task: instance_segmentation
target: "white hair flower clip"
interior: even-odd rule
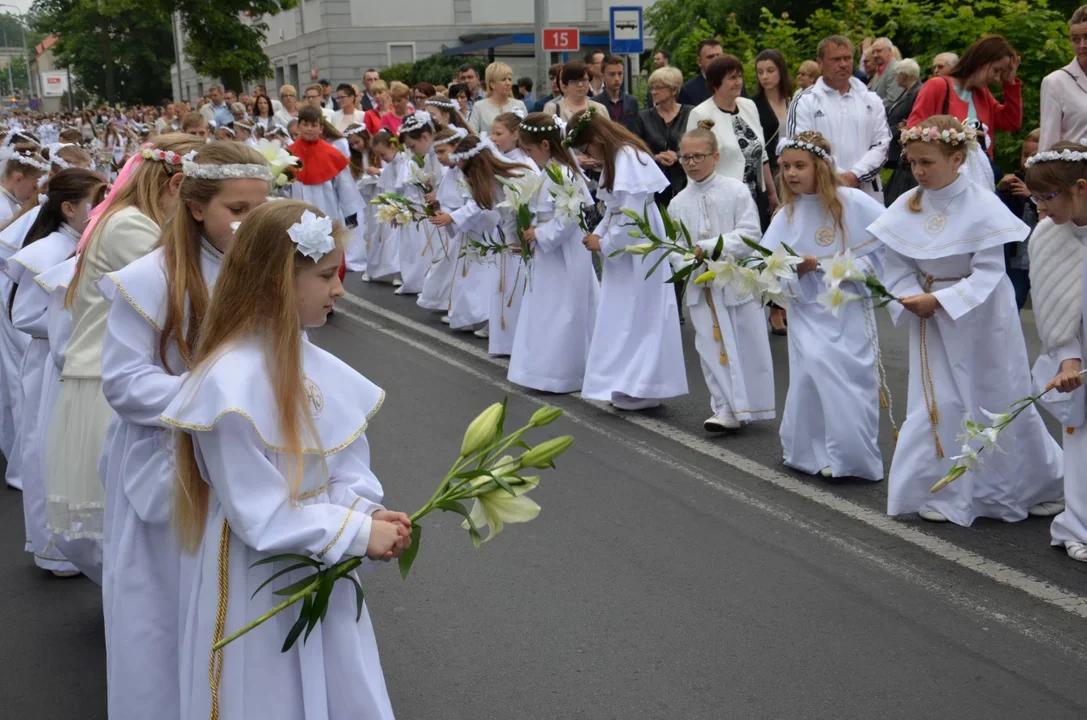
[[[306,210],[299,221],[288,229],[288,234],[297,247],[298,252],[305,256],[313,259],[315,263],[320,261],[323,257],[334,249],[335,245],[331,217],[319,217],[310,210]]]
[[[521,107],[515,107],[511,112],[520,119],[523,120],[527,117],[527,112],[525,108]]]
[[[49,198],[48,194],[43,193],[39,193],[37,197],[38,203],[40,205],[44,205],[48,202]]]
[[[1061,151],[1046,151],[1038,153],[1033,156],[1026,161],[1025,166],[1028,169],[1033,166],[1040,163],[1061,161],[1064,162],[1082,162],[1087,160],[1087,153],[1065,149]]]
[[[230,223],[229,227],[230,227],[232,234],[236,234],[241,224],[241,221],[237,221]]]

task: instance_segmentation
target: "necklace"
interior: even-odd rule
[[[944,229],[947,223],[947,216],[948,208],[955,198],[953,198],[941,209],[937,207],[934,201],[930,200],[935,211],[934,214],[928,217],[924,225],[925,231],[932,235],[937,235]]]

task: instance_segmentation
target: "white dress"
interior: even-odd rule
[[[489,320],[491,306],[491,297],[497,284],[499,266],[494,256],[480,257],[469,250],[464,257],[458,259],[455,270],[450,303],[450,324],[452,329],[469,329]],[[498,209],[482,209],[469,193],[465,198],[463,205],[450,213],[453,223],[447,227],[462,237],[461,248],[469,248],[469,238],[479,238],[496,233],[501,218]]]
[[[708,285],[694,285],[697,271],[687,281],[686,300],[695,332],[695,343],[706,383],[710,393],[712,414],[730,416],[742,422],[771,419],[775,418],[775,403],[773,365],[762,305],[750,294],[740,296],[729,288],[718,290]],[[719,237],[724,237],[723,252],[737,258],[748,257],[752,251],[742,240],[759,241],[762,236],[757,208],[746,184],[736,179],[715,173],[701,183],[689,179],[686,188],[674,197],[668,208],[673,221],[684,223],[694,240],[707,256],[715,249]]]
[[[934,317],[923,322],[896,303],[888,305],[893,321],[910,326],[910,367],[908,408],[891,467],[888,491],[888,514],[895,515],[926,510],[939,512],[958,525],[968,526],[980,516],[1015,522],[1026,517],[1028,508],[1040,502],[1062,499],[1062,453],[1034,408],[1027,410],[999,436],[1003,453],[975,472],[967,473],[933,495],[928,490],[950,470],[961,445],[956,439],[964,417],[989,424],[980,411],[1003,412],[1012,402],[1033,394],[1029,366],[1013,290],[1004,268],[1003,244],[1025,240],[1030,228],[1009,213],[997,197],[961,176],[948,187],[922,193],[923,212],[911,213],[906,206],[916,189],[903,195],[869,228],[888,248],[885,285],[898,297],[932,291],[941,304]],[[936,437],[945,457],[938,457]]]
[[[495,284],[491,288],[490,299],[488,351],[491,355],[508,356],[512,353],[514,338],[524,294],[526,290],[530,271],[522,261],[519,253],[504,253],[494,259],[498,270]],[[509,208],[499,208],[501,230],[509,244],[517,244],[516,220]],[[509,162],[523,164],[532,172],[538,172],[535,164],[517,147],[503,158]],[[496,197],[502,197],[503,193],[499,187]],[[518,173],[526,171],[518,169]]]
[[[50,513],[50,529],[71,543],[63,551],[77,568],[101,585],[101,551],[104,492],[97,468],[113,412],[102,391],[101,368],[101,350],[109,304],[98,289],[97,282],[106,273],[119,270],[152,250],[159,241],[159,227],[133,206],[115,213],[99,226],[83,253],[83,265],[72,307],[72,333],[65,353],[61,389],[47,434],[46,470],[44,482]]]
[[[426,220],[417,223],[412,222],[399,228],[399,265],[402,284],[395,292],[401,295],[418,295],[422,291],[426,274],[435,258],[442,252],[441,242],[442,238],[438,228]],[[411,183],[413,179],[412,170],[417,167],[411,155],[405,155],[400,167],[399,193],[421,204],[425,203],[423,190]],[[430,180],[432,188],[437,188],[440,181],[442,167],[432,149],[425,157],[422,171]]]
[[[373,512],[381,508],[382,486],[369,468],[369,448],[363,431],[384,400],[382,391],[335,357],[303,340],[302,365],[318,438],[307,438],[301,493],[292,500],[287,479],[293,460],[275,449],[287,446],[281,432],[264,349],[257,338],[244,338],[231,346],[213,363],[191,374],[161,420],[191,433],[202,475],[211,487],[204,539],[196,554],[188,610],[181,640],[181,717],[186,720],[206,720],[213,706],[208,667],[219,613],[224,612],[223,638],[282,601],[272,591],[306,577],[300,570],[287,574],[252,597],[255,589],[281,567],[275,564],[252,569],[251,564],[276,553],[300,553],[330,565],[365,552]],[[221,679],[218,683],[218,717],[234,720],[324,720],[346,718],[391,719],[393,715],[381,668],[373,629],[366,609],[356,624],[355,590],[343,580],[334,587],[326,617],[304,644],[301,640],[285,654],[279,651],[298,612],[285,611],[223,649]]]
[[[451,305],[451,294],[456,275],[457,264],[463,238],[452,226],[438,229],[440,246],[423,282],[423,288],[417,300],[418,305],[426,309],[448,313]],[[463,206],[465,201],[460,184],[463,180],[463,174],[459,168],[454,167],[446,169],[437,187],[436,195],[441,211],[451,213]]]
[[[392,281],[400,272],[399,242],[400,238],[400,228],[387,223],[378,223],[375,217],[373,230],[369,236],[369,243],[367,247],[367,273],[373,280]],[[395,158],[384,166],[377,182],[375,194],[393,192],[400,194],[400,177],[404,161],[403,155],[398,154]]]
[[[7,262],[6,274],[18,287],[12,305],[12,321],[15,328],[30,338],[20,375],[21,382],[22,410],[11,462],[18,462],[23,486],[23,502],[26,531],[35,563],[44,569],[71,573],[75,569],[57,548],[52,535],[47,529],[47,509],[42,479],[42,399],[48,395],[43,389],[59,385],[57,368],[53,364],[50,354],[48,335],[49,286],[41,283],[42,272],[51,270],[74,252],[80,234],[69,226],[64,225],[61,230],[39,240],[13,255]]]
[[[614,188],[609,192],[601,182],[597,195],[605,203],[605,217],[593,233],[599,236],[604,268],[599,307],[588,359],[582,394],[584,398],[609,401],[617,394],[643,399],[662,399],[683,395],[688,392],[675,294],[666,268],[660,268],[649,278],[644,277],[655,261],[655,256],[638,257],[626,254],[610,257],[612,252],[643,241],[631,235],[629,221],[620,211],[627,207],[638,212],[647,211],[655,232],[661,237],[666,236],[653,194],[668,187],[668,181],[650,156],[631,147],[624,147],[616,154]]]
[[[870,302],[854,302],[843,307],[836,318],[816,301],[825,288],[821,271],[817,270],[785,285],[792,298],[789,305],[789,387],[780,429],[785,465],[813,475],[829,467],[833,477],[855,477],[873,481],[883,480],[884,466],[878,444],[879,422],[879,377],[877,365],[878,340],[874,315]],[[824,261],[848,246],[857,259],[857,268],[879,277],[882,273],[882,247],[866,228],[882,211],[884,207],[860,190],[842,187],[837,191],[844,205],[843,220],[846,235],[844,241],[818,195],[803,195],[795,202],[791,216],[788,207],[777,212],[764,238],[764,246],[772,250],[785,243],[801,255],[810,255]],[[870,294],[861,282],[842,283],[843,290],[866,297]]]
[[[533,247],[531,277],[525,289],[516,328],[507,376],[511,382],[537,390],[559,393],[575,392],[582,386],[599,300],[599,284],[592,263],[592,258],[582,244],[584,233],[576,221],[554,216],[553,182],[548,177],[533,206],[536,241]],[[584,198],[590,197],[582,177],[562,167],[566,185],[580,184]]]
[[[367,268],[367,250],[373,223],[373,213],[370,202],[373,197],[378,177],[364,172],[369,163],[369,150],[363,152],[363,172],[355,182],[364,206],[358,217],[358,226],[352,231],[350,240],[345,251],[345,261],[348,270],[352,272],[365,272]]]
[[[191,572],[186,572],[170,520],[174,483],[173,433],[158,418],[179,391],[188,370],[173,342],[167,349],[168,368],[163,365],[159,345],[168,305],[164,250],[160,247],[120,270],[103,275],[97,286],[110,304],[102,346],[103,392],[115,413],[109,427],[98,469],[105,492],[103,567],[103,607],[106,633],[108,709],[111,717],[149,717],[178,718],[180,697],[178,682],[179,624],[183,616]],[[199,253],[204,283],[212,289],[221,265],[221,254],[205,240]]]
[[[345,166],[339,173],[330,180],[318,184],[308,185],[296,180],[289,185],[291,199],[304,201],[317,207],[328,216],[343,224],[345,219],[354,215],[360,226],[364,223],[364,214],[367,209],[364,204],[351,174],[349,166]]]

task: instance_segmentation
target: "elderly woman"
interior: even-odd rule
[[[388,130],[394,135],[398,135],[403,119],[414,112],[410,104],[411,96],[410,88],[404,83],[394,80],[389,86],[389,95],[391,99],[391,110],[381,118],[381,127]]]
[[[1041,107],[1040,148],[1047,151],[1055,143],[1061,140],[1080,142],[1082,137],[1087,137],[1087,6],[1081,6],[1070,16],[1069,33],[1075,56],[1068,65],[1053,72],[1044,78],[1041,84]]]
[[[918,63],[912,59],[904,59],[896,64],[896,83],[905,91],[887,110],[887,117],[891,138],[886,166],[894,170],[884,190],[884,202],[888,207],[903,193],[916,185],[908,160],[902,153],[902,148],[899,141],[900,127],[906,123],[921,88],[920,77],[920,69]]]
[[[277,124],[287,127],[292,119],[297,118],[298,111],[297,102],[297,91],[294,86],[287,84],[280,87],[280,101],[282,106],[280,110],[276,112],[274,118]]]
[[[474,104],[468,122],[469,128],[475,133],[485,132],[490,133],[495,118],[503,113],[521,111],[527,113],[524,102],[512,96],[513,78],[512,69],[505,62],[491,62],[486,69],[484,79],[486,90],[486,98]]]
[[[796,75],[796,86],[798,92],[814,85],[821,75],[821,69],[818,63],[812,60],[805,60],[799,65]]]
[[[734,55],[724,54],[711,62],[705,72],[707,85],[713,94],[710,98],[693,109],[689,115],[686,130],[693,130],[704,120],[713,120],[712,130],[718,141],[720,156],[716,169],[716,173],[745,182],[757,204],[761,202],[770,214],[778,207],[778,198],[770,168],[757,107],[752,100],[740,96],[743,86],[743,65]]]
[[[665,205],[686,186],[686,176],[678,159],[680,141],[687,128],[688,117],[694,106],[679,103],[677,97],[683,83],[683,76],[678,68],[667,66],[656,70],[650,75],[648,83],[653,105],[639,113],[635,130],[636,134],[646,143],[658,165],[670,182],[670,186],[656,194],[656,200]]]

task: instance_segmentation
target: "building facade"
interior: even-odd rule
[[[534,33],[534,0],[337,0],[300,0],[297,9],[262,18],[269,27],[265,48],[275,74],[264,81],[272,97],[283,83],[294,85],[301,94],[304,87],[320,78],[328,78],[334,86],[340,82],[359,83],[365,70],[418,60],[448,48],[514,34]],[[584,32],[607,32],[611,6],[650,6],[654,0],[549,0],[549,26],[577,27]],[[175,23],[182,60],[181,68],[173,67],[174,99],[195,100],[216,80],[199,76],[184,58],[182,33]],[[526,51],[498,55],[514,67],[515,75],[533,75],[531,45]]]

